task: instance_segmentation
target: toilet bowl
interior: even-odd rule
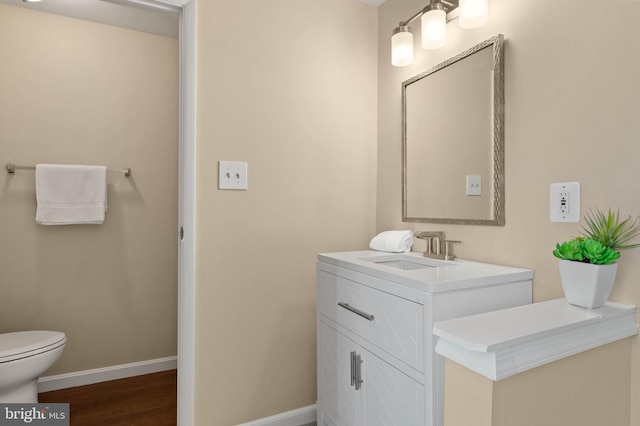
[[[64,333],[55,331],[25,331],[0,334],[0,403],[37,403],[37,383],[39,376],[55,363],[60,356],[66,343],[66,337]]]

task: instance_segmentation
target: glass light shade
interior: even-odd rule
[[[400,31],[394,33],[391,40],[392,50],[391,57],[392,55],[392,65],[400,67],[409,65],[413,63],[414,56],[413,49],[413,34],[408,31]]]
[[[439,9],[433,9],[435,10],[430,10],[423,14],[421,18],[422,36],[422,47],[425,49],[437,49],[443,47],[446,41],[446,11]]]
[[[488,0],[460,0],[459,7],[459,26],[464,29],[469,29],[478,27],[486,23],[488,19]]]

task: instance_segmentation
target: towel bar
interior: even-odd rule
[[[12,163],[8,163],[7,165],[6,163],[6,168],[7,172],[13,174],[17,170],[35,170],[35,166],[17,166],[16,164]],[[113,170],[109,169],[106,171],[118,173],[123,173],[125,177],[127,177],[131,176],[131,168],[125,168],[123,169]]]

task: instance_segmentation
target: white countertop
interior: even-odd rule
[[[533,280],[533,270],[457,259],[450,261],[426,258],[420,253],[416,252],[400,253],[387,253],[370,250],[346,252],[326,253],[318,255],[318,261],[349,269],[384,279],[389,280],[431,293],[437,293],[511,282]],[[419,269],[405,270],[386,265],[382,261],[401,258],[431,266]]]
[[[439,322],[434,325],[434,334],[439,338],[435,351],[493,380],[499,380],[529,369],[599,346],[637,334],[638,328],[635,319],[636,307],[609,302],[604,307],[597,309],[587,309],[568,304],[564,298]]]

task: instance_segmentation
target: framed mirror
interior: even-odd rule
[[[503,35],[499,34],[402,83],[403,205],[403,221],[418,222],[503,226],[505,222],[504,208],[504,92]]]

